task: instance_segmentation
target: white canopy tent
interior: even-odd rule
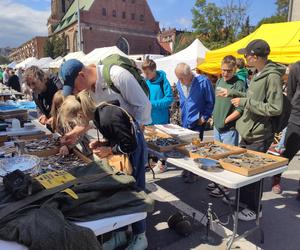
[[[29,67],[38,61],[38,59],[34,57],[30,57],[21,62],[16,65],[16,68],[21,68],[25,69]]]
[[[158,70],[162,70],[166,72],[168,79],[169,80],[171,85],[173,85],[177,82],[177,78],[175,74],[175,69],[178,63],[183,63],[181,62],[187,63],[193,70],[199,63],[199,61],[204,60],[205,56],[205,55],[208,50],[201,42],[200,40],[196,39],[190,46],[183,50],[177,53],[170,56],[155,60],[157,67]]]
[[[121,51],[118,47],[114,46],[110,47],[106,47],[100,48],[95,49],[89,53],[81,60],[85,65],[92,64],[98,64],[100,60],[101,60],[112,54],[118,54],[125,57],[129,57],[126,54]]]
[[[14,69],[15,69],[15,68],[17,64],[14,60],[13,62],[12,62],[6,66],[9,68]]]
[[[85,56],[84,52],[80,51],[76,52],[70,53],[69,54],[62,58],[58,60],[55,59],[54,61],[49,64],[49,68],[60,68],[61,64],[66,61],[72,59],[76,59],[81,61],[84,57]]]
[[[36,62],[34,63],[33,64],[33,65],[39,67],[41,69],[48,69],[50,64],[50,63],[54,61],[51,57],[45,57],[43,58],[42,58]]]

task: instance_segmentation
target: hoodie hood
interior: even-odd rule
[[[253,80],[256,81],[257,81],[271,74],[277,74],[281,77],[285,74],[286,70],[286,67],[284,65],[277,63],[273,62],[269,60],[264,68],[259,75],[260,76],[255,76]]]
[[[162,71],[156,71],[156,73],[157,75],[155,80],[151,81],[149,81],[153,84],[160,84],[160,82],[164,81],[166,78],[166,73]]]

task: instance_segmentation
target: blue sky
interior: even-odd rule
[[[0,47],[7,47],[5,46],[15,47],[20,45],[34,36],[47,34],[47,29],[46,24],[50,11],[51,0],[0,0],[1,11],[0,20],[0,25],[1,29],[0,36]],[[196,0],[147,0],[157,21],[160,22],[161,27],[174,27],[182,29],[191,29],[191,21],[192,17],[191,10]],[[276,12],[275,0],[248,0],[249,4],[249,14],[251,23],[255,24],[264,17],[268,17]],[[226,0],[208,0],[208,2],[213,2],[220,6],[222,6]]]

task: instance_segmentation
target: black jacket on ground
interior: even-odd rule
[[[19,79],[17,75],[12,75],[9,79],[7,85],[13,89],[19,92],[21,92],[21,89]]]
[[[52,103],[53,98],[56,92],[61,88],[61,84],[59,78],[53,76],[48,79],[47,84],[46,82],[47,87],[46,91],[38,95],[33,94],[33,99],[40,110],[47,118],[50,118],[50,114]]]
[[[128,154],[134,152],[137,146],[137,144],[134,130],[133,125],[128,116],[123,110],[116,106],[112,106],[104,104],[96,109],[95,114],[94,122],[97,128],[103,136],[109,143],[112,148],[113,154],[124,154],[124,153]]]
[[[291,103],[292,104],[292,108],[290,117],[289,122],[290,122],[299,126],[300,126],[300,61],[299,61],[293,65],[291,70],[290,71],[288,79],[287,96]]]
[[[58,192],[53,195],[45,196],[32,204],[24,206],[18,210],[7,215],[0,220],[0,239],[10,241],[14,241],[27,246],[31,250],[47,250],[51,249],[60,250],[70,249],[75,250],[92,250],[101,249],[97,240],[93,232],[89,229],[75,225],[72,221],[87,221],[129,214],[141,212],[151,212],[153,209],[153,202],[145,193],[137,188],[133,177],[123,174],[114,174],[111,169],[103,162],[96,163],[92,163],[87,166],[73,168],[69,172],[79,180],[88,177],[93,178],[88,182],[74,184],[71,188],[78,196],[77,200],[73,198],[65,192]],[[3,186],[0,186],[0,214],[15,206],[18,201],[14,201],[10,193],[5,190]],[[94,177],[107,172],[108,174],[98,179]],[[39,194],[38,192],[31,196]]]

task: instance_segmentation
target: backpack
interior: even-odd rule
[[[111,79],[110,74],[110,70],[112,66],[116,65],[121,67],[130,72],[138,82],[141,87],[148,98],[150,92],[145,80],[141,75],[141,72],[137,67],[134,61],[120,55],[116,54],[112,54],[101,61],[99,62],[104,66],[103,69],[103,77],[109,87],[114,91],[119,94],[121,94],[120,90],[116,87]]]
[[[278,133],[282,132],[284,129],[285,128],[287,127],[291,112],[292,106],[288,98],[283,93],[283,109],[281,114],[277,116],[271,117],[271,120],[273,132]]]
[[[281,114],[277,116],[274,116],[270,118],[271,120],[272,128],[273,132],[278,133],[282,132],[286,127],[287,127],[291,112],[292,108],[291,102],[289,100],[282,92],[283,100],[283,109]],[[265,91],[265,93],[267,93],[267,89]],[[266,88],[267,88],[267,84],[266,83]]]

